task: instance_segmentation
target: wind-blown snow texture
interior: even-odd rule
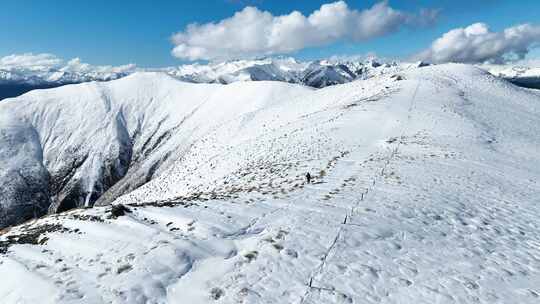
[[[387,75],[318,90],[276,82],[237,83],[227,86],[182,83],[161,74],[137,74],[107,84],[85,84],[32,93],[0,105],[0,113],[10,113],[12,118],[2,129],[1,160],[24,178],[48,172],[61,192],[51,194],[57,206],[67,186],[77,184],[79,202],[84,202],[91,190],[104,189],[114,173],[123,177],[104,196],[128,206],[131,212],[114,218],[106,206],[49,216],[2,232],[0,245],[0,273],[12,279],[0,284],[0,297],[6,303],[472,303],[538,303],[540,295],[540,184],[540,134],[540,94],[536,91],[519,88],[470,66],[442,65],[406,71],[396,76]],[[75,173],[62,173],[68,159],[80,160]],[[148,179],[148,172],[153,172],[151,181],[124,195],[116,197]],[[303,176],[308,170],[314,177],[313,184],[305,184]],[[4,184],[18,185],[16,180],[2,178]],[[131,155],[130,160],[120,161],[117,155]],[[12,140],[7,151],[4,141]]]

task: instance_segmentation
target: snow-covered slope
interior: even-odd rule
[[[511,64],[505,65],[490,65],[488,64],[479,66],[494,75],[505,79],[517,85],[528,88],[540,89],[540,64],[537,63],[531,66],[518,64],[516,65]]]
[[[52,88],[64,85],[94,81],[107,81],[121,78],[138,71],[164,72],[182,81],[196,83],[215,83],[228,84],[236,82],[255,81],[276,81],[301,84],[318,88],[349,82],[358,79],[365,79],[379,75],[397,72],[406,69],[418,67],[419,63],[380,63],[373,59],[362,61],[349,61],[327,60],[301,62],[291,58],[283,58],[279,57],[253,60],[235,60],[217,63],[199,64],[188,64],[175,67],[156,69],[150,69],[136,68],[132,65],[117,67],[105,67],[94,69],[69,69],[69,66],[59,69],[40,67],[31,70],[23,69],[2,70],[0,65],[0,100],[10,97],[15,97],[34,89]]]
[[[362,61],[351,61],[325,60],[306,62],[300,62],[292,58],[267,58],[258,60],[240,60],[204,65],[195,64],[166,69],[167,73],[184,81],[203,83],[219,83],[226,84],[241,81],[252,81],[269,80],[303,84],[312,87],[320,88],[332,85],[346,83],[356,79],[365,79],[379,75],[396,72],[418,66],[420,64],[402,63],[380,63],[373,59]]]
[[[0,58],[0,84],[11,83],[24,83],[28,85],[59,84],[78,83],[92,81],[106,81],[120,78],[133,72],[136,70],[136,66],[132,64],[117,66],[94,66],[87,63],[83,63],[79,58],[75,58],[67,62],[51,54],[36,54],[28,53],[26,54],[12,55]]]
[[[297,82],[299,77],[299,73],[307,67],[309,63],[299,62],[292,58],[267,58],[269,59],[251,60],[236,60],[218,63],[200,64],[188,64],[165,69],[167,73],[182,80],[191,82],[204,83],[219,83],[226,84],[239,81],[268,80],[291,82]]]
[[[12,150],[1,150],[5,164],[18,162],[24,177],[62,167],[60,159],[72,159],[84,151],[90,151],[84,162],[124,169],[120,162],[111,161],[122,147],[131,147],[131,161],[126,173],[132,181],[111,192],[111,199],[140,180],[135,172],[144,172],[165,156],[149,182],[115,200],[130,211],[106,206],[49,216],[2,232],[0,245],[0,273],[13,279],[0,285],[0,297],[6,303],[363,303],[537,303],[540,295],[540,219],[540,134],[540,93],[509,84],[478,69],[461,65],[441,65],[406,71],[397,76],[386,75],[317,90],[285,83],[267,82],[236,83],[228,86],[182,83],[161,74],[138,74],[106,84],[86,84],[36,92],[8,102],[0,110],[16,114],[1,140],[13,139]],[[80,165],[82,185],[96,185],[93,166]],[[314,177],[313,184],[305,184],[303,175],[309,171]],[[79,112],[98,114],[87,117]]]
[[[121,78],[135,72],[135,66],[129,65],[116,68],[108,67],[105,69],[92,69],[91,71],[85,70],[84,65],[78,70],[70,70],[69,66],[58,69],[47,67],[35,67],[31,69],[20,68],[4,69],[0,65],[0,100],[11,97],[15,97],[32,90],[37,89],[52,88],[62,86],[67,84],[71,84],[94,81],[108,81]]]
[[[3,164],[0,182],[4,190],[1,195],[3,224],[19,221],[34,213],[43,214],[43,206],[50,206],[51,212],[66,210],[74,207],[92,205],[99,199],[104,203],[143,184],[174,162],[193,151],[192,145],[204,138],[205,134],[217,128],[224,123],[278,102],[284,102],[311,89],[277,82],[269,83],[261,82],[226,86],[220,85],[184,83],[161,73],[137,73],[117,81],[102,83],[95,82],[67,86],[49,90],[36,90],[15,99],[8,99],[0,105],[0,160]],[[37,210],[21,211],[20,205],[41,207]],[[28,185],[40,185],[32,189],[28,189]]]
[[[116,81],[87,83],[50,90],[37,90],[15,99],[9,99],[0,104],[1,136],[0,161],[4,162],[0,184],[6,189],[1,195],[0,226],[16,223],[31,216],[43,214],[47,208],[52,212],[67,210],[76,207],[107,203],[147,182],[163,169],[193,150],[192,146],[208,133],[229,121],[275,104],[285,113],[290,112],[289,105],[298,96],[305,100],[326,92],[315,93],[309,88],[281,82],[234,83],[227,86],[212,84],[197,84],[182,82],[159,72],[140,72]],[[333,66],[327,63],[312,63],[305,69],[312,71],[301,80],[319,87],[350,81],[355,74],[373,78],[363,64],[348,67],[344,65]],[[296,72],[299,64],[289,60],[269,63],[276,70],[291,73],[280,80],[286,81]],[[264,68],[244,63],[241,70],[254,74],[254,70]],[[319,110],[321,106],[315,104],[297,110],[304,111],[314,106]],[[324,105],[335,101],[334,96],[329,96]],[[266,67],[267,76],[272,71]],[[324,72],[319,71],[318,67],[324,67]],[[373,62],[370,67],[379,68]],[[261,76],[259,80],[272,77]]]

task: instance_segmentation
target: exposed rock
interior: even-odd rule
[[[131,213],[132,211],[128,208],[125,206],[121,204],[116,204],[118,205],[112,205],[111,212],[112,217],[115,218],[126,215],[126,213]]]

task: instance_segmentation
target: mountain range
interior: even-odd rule
[[[134,66],[128,66],[117,69],[103,70],[72,70],[59,68],[43,67],[38,66],[33,68],[17,68],[3,69],[0,66],[0,100],[11,97],[15,97],[32,90],[37,89],[42,89],[58,87],[63,85],[94,81],[107,81],[117,79],[135,72]]]
[[[227,84],[239,81],[278,81],[301,84],[317,88],[349,82],[356,79],[366,79],[378,75],[395,72],[423,63],[412,64],[408,63],[381,63],[374,59],[359,61],[324,60],[307,62],[301,62],[291,58],[267,58],[255,60],[237,60],[219,63],[199,64],[191,64],[159,69],[136,69],[133,65],[118,69],[90,70],[86,71],[57,69],[49,67],[45,68],[18,70],[0,70],[0,99],[17,96],[30,90],[57,87],[63,85],[94,81],[107,81],[124,77],[137,71],[142,72],[147,71],[164,72],[182,81],[197,83],[216,83]]]
[[[216,73],[201,83],[183,82],[169,72],[137,72],[113,81],[73,84],[46,90],[36,90],[0,102],[0,223],[5,229],[0,230],[0,272],[6,279],[0,285],[2,303],[420,303],[537,303],[539,294],[540,181],[540,92],[522,88],[471,65],[448,64],[419,67],[369,66],[368,71],[398,70],[319,89],[285,81],[237,81],[224,85],[222,75],[246,76],[241,73]],[[321,63],[319,68],[336,72],[327,82],[361,69],[329,67]],[[270,66],[241,68],[270,76]]]
[[[0,100],[21,95],[26,92],[36,89],[52,88],[68,84],[73,84],[94,81],[107,81],[121,78],[138,71],[142,72],[147,71],[164,72],[180,80],[195,83],[215,83],[228,84],[240,81],[277,81],[300,84],[316,88],[321,88],[332,85],[341,84],[360,79],[366,79],[379,75],[395,72],[429,64],[423,62],[409,63],[392,61],[388,62],[374,58],[362,60],[340,60],[334,59],[310,61],[299,61],[290,57],[276,57],[250,60],[234,60],[216,63],[198,64],[188,64],[172,67],[153,69],[136,68],[133,64],[116,68],[112,67],[93,69],[79,69],[40,67],[19,69],[15,68],[5,69],[0,68]],[[517,85],[530,88],[540,88],[540,69],[523,65],[491,65],[485,64],[479,66],[494,75],[512,82]]]
[[[519,86],[536,89],[540,89],[540,68],[538,65],[530,66],[521,64],[511,65],[482,65],[481,67],[485,69],[492,74],[507,80]]]
[[[216,83],[227,84],[239,81],[278,81],[301,84],[312,87],[321,88],[332,85],[345,83],[357,79],[365,79],[379,75],[395,72],[416,65],[408,63],[403,64],[394,62],[388,63],[381,63],[374,59],[362,61],[330,60],[325,60],[306,62],[300,62],[292,58],[269,58],[257,60],[241,60],[202,65],[197,64],[187,65],[166,69],[167,73],[179,79],[190,82],[203,83]]]

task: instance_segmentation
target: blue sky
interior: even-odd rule
[[[271,12],[274,16],[288,14],[293,10],[298,10],[307,16],[322,5],[331,1],[308,0],[302,1],[267,0],[249,1],[235,0],[163,1],[105,1],[101,0],[83,1],[3,0],[0,5],[0,57],[11,54],[28,53],[51,53],[63,58],[79,57],[87,63],[116,65],[134,62],[141,67],[156,67],[180,64],[186,62],[171,55],[174,46],[170,40],[171,34],[184,30],[187,25],[194,22],[201,24],[228,18],[248,4],[263,10]],[[388,3],[394,9],[413,13],[422,8],[440,9],[440,14],[435,24],[431,26],[413,29],[405,28],[391,34],[359,42],[338,42],[320,47],[310,47],[290,54],[301,59],[313,59],[338,55],[352,55],[372,52],[385,57],[406,57],[429,46],[432,41],[453,28],[464,27],[476,22],[485,22],[493,32],[521,23],[540,25],[540,0],[511,1],[497,0],[444,0],[438,1],[412,0],[394,1]],[[347,5],[352,9],[362,10],[371,7],[376,1],[347,0]],[[539,57],[539,52],[535,49],[528,57]]]

